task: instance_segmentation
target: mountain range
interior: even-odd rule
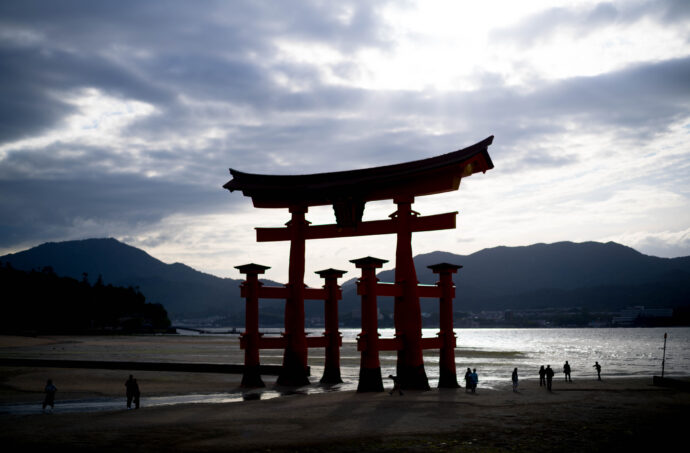
[[[420,283],[434,284],[438,279],[427,266],[443,262],[464,265],[453,278],[456,286],[455,310],[478,311],[482,310],[531,309],[580,307],[590,310],[611,311],[637,305],[672,308],[690,305],[690,257],[662,258],[645,255],[631,248],[612,242],[605,243],[591,242],[580,243],[560,242],[516,247],[499,247],[484,249],[466,256],[443,252],[434,252],[416,256],[414,261]],[[394,271],[390,270],[377,274],[380,281],[394,281]],[[355,291],[345,286],[344,304],[353,299]],[[422,310],[433,311],[437,301],[424,301]],[[384,300],[380,306],[386,307]]]
[[[454,310],[461,311],[580,307],[590,310],[615,310],[634,305],[674,308],[690,306],[690,257],[662,258],[644,255],[631,248],[615,243],[587,243],[560,242],[519,247],[498,247],[485,249],[469,255],[459,255],[440,251],[418,255],[414,259],[420,283],[436,283],[436,276],[426,266],[443,262],[463,265],[454,278],[457,289]],[[92,283],[100,276],[105,284],[137,287],[149,301],[163,304],[172,319],[211,317],[220,317],[242,324],[244,304],[239,291],[240,280],[221,278],[199,271],[180,263],[166,264],[143,251],[113,239],[109,238],[46,243],[24,251],[0,257],[0,261],[22,270],[40,269],[49,265],[57,275],[81,279],[86,275]],[[358,312],[360,302],[356,292],[355,278],[342,283],[343,298],[339,306],[342,315]],[[283,309],[273,302],[261,306],[262,318],[281,318]],[[422,311],[437,312],[438,301],[422,300]],[[321,316],[324,308],[308,303],[307,316]],[[378,273],[380,281],[394,281],[394,270]],[[392,311],[392,301],[383,297],[379,304],[382,311]],[[265,284],[280,285],[265,280]]]
[[[244,305],[239,296],[239,287],[241,280],[222,278],[198,271],[181,263],[167,264],[151,256],[143,250],[128,245],[111,238],[46,243],[21,252],[0,257],[0,261],[22,270],[40,269],[49,265],[57,275],[81,279],[87,274],[86,278],[93,284],[100,275],[106,285],[138,287],[148,301],[163,304],[171,318],[188,317],[231,316]]]

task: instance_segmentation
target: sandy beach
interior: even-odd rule
[[[45,450],[63,447],[75,451],[385,451],[552,451],[564,449],[571,451],[638,451],[663,448],[667,451],[685,451],[683,444],[690,405],[690,393],[672,389],[652,386],[652,378],[580,380],[568,384],[556,378],[552,394],[541,388],[536,380],[522,380],[519,393],[513,393],[507,381],[505,387],[491,390],[479,388],[475,395],[461,390],[406,391],[403,396],[391,396],[387,393],[359,394],[347,391],[305,395],[299,394],[264,400],[209,404],[182,404],[160,407],[146,407],[146,396],[229,391],[237,388],[241,376],[204,373],[137,372],[143,394],[142,409],[124,410],[124,380],[127,375],[123,371],[0,367],[0,402],[5,403],[36,402],[37,412],[29,415],[0,415],[0,442],[14,451],[28,449]],[[39,409],[46,376],[50,376],[59,388],[56,405],[67,399],[111,396],[122,397],[122,410],[75,413],[42,414]],[[29,355],[40,356],[42,352],[66,344],[64,338],[34,338],[0,337],[0,356]],[[162,354],[167,339],[151,353]],[[147,346],[162,340],[142,339]],[[89,345],[86,341],[78,348],[89,351]],[[123,338],[124,343],[140,340]]]

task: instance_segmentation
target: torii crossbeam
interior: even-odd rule
[[[462,178],[494,168],[487,149],[494,139],[490,136],[482,141],[461,150],[426,159],[400,164],[357,170],[304,175],[267,175],[246,173],[230,169],[233,179],[222,187],[232,192],[238,190],[252,199],[254,206],[260,208],[287,208],[291,214],[291,219],[285,228],[257,228],[257,242],[290,241],[289,281],[282,293],[286,298],[283,367],[277,382],[280,385],[308,385],[307,351],[309,346],[304,329],[304,299],[309,289],[304,286],[306,240],[385,234],[397,234],[395,280],[395,324],[398,349],[397,373],[402,387],[424,389],[429,387],[423,363],[422,351],[420,297],[411,244],[411,233],[455,228],[457,212],[422,217],[411,209],[415,197],[458,190]],[[390,219],[362,222],[365,202],[392,199],[398,208]],[[333,205],[337,223],[329,225],[311,225],[304,219],[309,206]]]

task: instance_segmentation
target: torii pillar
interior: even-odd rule
[[[453,283],[452,274],[456,273],[463,266],[446,263],[441,263],[436,265],[426,266],[439,276],[439,280],[436,285],[441,288],[441,293],[439,311],[439,331],[437,335],[442,340],[442,345],[440,349],[439,366],[439,377],[438,388],[459,388],[458,384],[454,351],[456,344],[456,338],[453,327],[453,301],[455,294],[455,287]]]
[[[325,279],[324,289],[327,291],[324,310],[325,326],[324,336],[327,340],[327,344],[325,354],[325,361],[324,372],[320,382],[323,384],[335,384],[342,383],[340,368],[340,357],[341,335],[339,331],[338,318],[338,301],[341,297],[337,279],[343,276],[347,272],[331,268],[315,272],[320,276]]]
[[[379,354],[378,312],[377,301],[377,284],[376,269],[380,268],[388,261],[371,257],[366,257],[350,261],[362,270],[362,275],[358,283],[358,292],[361,296],[361,320],[362,330],[358,337],[358,348],[361,353],[360,371],[357,392],[383,392],[383,386]]]
[[[259,355],[261,335],[259,331],[259,309],[258,305],[259,297],[259,287],[263,285],[258,281],[258,275],[264,273],[269,267],[251,263],[246,265],[235,266],[241,273],[246,275],[246,279],[241,286],[246,298],[245,317],[245,331],[242,333],[240,341],[244,344],[245,356],[244,368],[241,386],[250,388],[255,387],[265,387],[260,374],[260,362]]]
[[[411,208],[414,197],[393,199],[399,208],[392,216],[397,222],[397,238],[396,253],[395,284],[401,286],[401,295],[395,298],[394,316],[395,320],[396,335],[402,342],[403,348],[398,351],[397,372],[400,387],[404,389],[413,389],[426,390],[430,389],[424,366],[421,342],[422,334],[422,326],[417,277],[413,259],[411,243],[412,237],[411,218],[419,216]]]
[[[285,329],[284,336],[287,342],[284,355],[282,368],[276,383],[285,386],[301,386],[309,384],[309,374],[307,361],[308,355],[305,328],[304,294],[305,286],[304,282],[305,266],[305,237],[308,223],[305,219],[307,207],[299,205],[294,205],[289,208],[291,219],[287,224],[290,240],[288,296],[285,307]]]

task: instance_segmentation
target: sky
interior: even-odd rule
[[[414,254],[441,250],[465,255],[489,247],[565,241],[615,241],[649,255],[667,257],[690,256],[690,2],[681,1],[366,1],[58,1],[0,1],[0,256],[48,242],[111,236],[169,263],[180,262],[220,277],[241,278],[234,266],[253,262],[271,267],[264,276],[275,281],[287,281],[288,243],[256,243],[254,227],[280,227],[290,219],[286,209],[255,209],[247,196],[221,188],[230,179],[229,168],[255,173],[302,174],[355,169],[417,160],[461,149],[493,135],[489,153],[496,168],[463,179],[459,191],[417,198],[412,208],[424,215],[459,211],[457,229],[414,234]],[[394,261],[394,235],[307,241],[306,281],[313,286],[322,284],[313,272],[331,267],[349,271],[345,278],[357,277],[357,269],[348,261],[368,255]],[[367,203],[364,220],[384,219],[396,209],[391,201]],[[334,223],[331,207],[310,208],[306,218],[314,224]]]

